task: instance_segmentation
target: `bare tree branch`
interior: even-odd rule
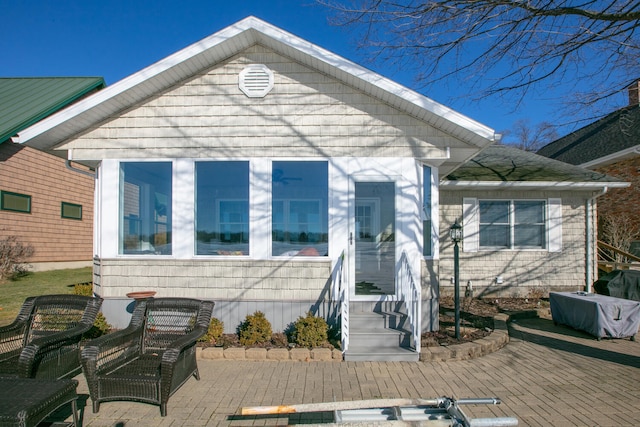
[[[362,45],[374,50],[372,60],[391,62],[404,70],[410,69],[416,72],[418,86],[425,88],[455,78],[457,83],[469,85],[468,93],[475,93],[475,100],[491,96],[510,96],[518,103],[532,90],[546,93],[549,98],[555,98],[559,84],[574,93],[568,104],[578,113],[592,117],[608,113],[615,102],[612,98],[640,76],[640,38],[637,31],[640,24],[640,1],[625,0],[480,0],[396,1],[392,0],[315,0],[333,10],[333,23],[361,30]]]

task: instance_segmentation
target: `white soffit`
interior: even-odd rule
[[[492,143],[499,138],[495,131],[447,107],[324,49],[254,17],[249,17],[193,44],[113,84],[22,131],[11,140],[18,143],[24,143],[42,150],[49,150],[71,137],[98,125],[116,114],[181,81],[230,57],[255,44],[260,44],[294,60],[318,70],[416,117],[474,146],[483,147]]]

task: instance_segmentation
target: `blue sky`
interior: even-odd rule
[[[255,16],[396,81],[412,89],[417,87],[411,74],[401,72],[389,66],[378,66],[367,61],[367,52],[357,49],[356,35],[347,29],[333,26],[328,23],[329,11],[312,0],[238,0],[234,1],[202,0],[124,0],[76,1],[66,0],[46,1],[0,0],[0,9],[4,24],[0,27],[1,77],[36,76],[103,76],[109,85],[173,53],[250,15]],[[451,81],[446,87],[432,89],[421,93],[500,132],[510,129],[517,119],[528,119],[532,126],[543,121],[553,122],[555,106],[542,95],[537,99],[530,95],[514,112],[512,104],[493,99],[482,102],[471,102],[465,95],[465,88]],[[568,131],[559,130],[561,135]]]

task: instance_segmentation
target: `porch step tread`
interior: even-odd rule
[[[345,355],[345,361],[418,361],[420,355],[412,349],[404,347],[382,348],[371,346],[357,346],[354,348],[350,346]]]

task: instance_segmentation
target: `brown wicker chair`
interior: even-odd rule
[[[79,352],[81,338],[93,325],[102,303],[103,298],[66,294],[64,295],[46,295],[27,298],[15,320],[9,325],[0,328],[0,375],[16,375],[23,378],[56,379],[71,377],[80,372]]]
[[[93,412],[98,413],[101,401],[133,401],[159,405],[161,416],[166,416],[168,398],[192,376],[199,380],[199,375],[196,359],[196,341],[206,333],[211,319],[214,302],[183,298],[151,298],[137,301],[129,325],[126,329],[98,338],[87,343],[81,354],[81,363],[93,404]]]

